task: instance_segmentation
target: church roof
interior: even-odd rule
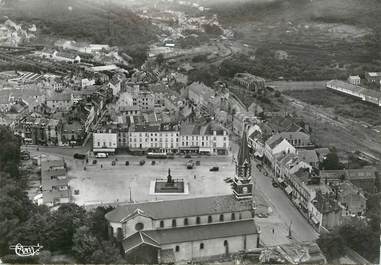
[[[182,227],[174,228],[153,230],[143,231],[140,233],[144,234],[154,242],[158,242],[160,245],[164,245],[184,242],[195,241],[199,241],[208,239],[223,238],[244,235],[256,234],[258,233],[256,225],[253,219],[247,220],[238,220],[234,222],[229,222],[209,224],[203,225]],[[125,241],[129,241],[128,237]]]
[[[106,214],[106,219],[111,222],[121,222],[126,217],[133,213],[135,210],[140,209],[144,215],[153,219],[164,219],[193,216],[214,214],[243,211],[252,209],[252,201],[239,201],[232,195],[218,195],[220,196],[204,197],[192,198],[173,200],[138,203],[124,205],[118,207]]]
[[[245,129],[244,131],[241,140],[240,146],[237,159],[238,163],[239,166],[243,165],[245,161],[250,162],[249,151],[249,149],[247,139],[247,135]]]

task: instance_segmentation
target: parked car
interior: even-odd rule
[[[187,154],[183,157],[187,159],[191,158],[191,155],[190,154]]]
[[[139,164],[142,166],[145,164],[145,160],[140,160]]]
[[[85,159],[86,157],[86,155],[84,154],[75,153],[73,157],[75,158],[73,159]]]
[[[187,169],[193,169],[194,165],[194,162],[191,160],[189,160],[186,165]]]
[[[277,183],[277,182],[273,180],[272,183],[272,185],[274,188],[278,188],[279,187],[279,183]]]
[[[97,164],[97,160],[93,160],[92,163],[93,165]]]
[[[106,153],[97,153],[96,156],[96,158],[107,158],[108,156],[108,154]]]
[[[129,166],[129,161],[125,161],[125,165],[128,166]]]
[[[157,163],[154,161],[155,160],[151,161],[151,165],[155,165]]]
[[[211,170],[208,170],[214,172],[219,171],[219,167],[215,166],[209,169]]]

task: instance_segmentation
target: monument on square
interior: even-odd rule
[[[152,193],[156,195],[166,195],[170,194],[174,195],[179,194],[179,195],[184,194],[188,194],[188,187],[183,179],[176,179],[172,177],[170,168],[169,170],[168,168],[168,174],[166,179],[157,179],[151,183],[155,184],[153,186],[153,190],[151,186],[151,192],[149,193]]]

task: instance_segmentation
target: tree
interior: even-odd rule
[[[90,228],[86,226],[82,226],[78,228],[77,228],[74,234],[73,235],[73,245],[72,250],[75,256],[80,262],[85,263],[94,263],[92,259],[92,257],[93,253],[94,253],[100,249],[100,245],[98,241],[95,236],[93,236],[90,232]]]
[[[160,54],[158,54],[155,60],[157,64],[161,65],[164,61],[164,56],[161,52]]]
[[[344,254],[344,248],[345,244],[343,239],[337,231],[333,231],[335,232],[328,233],[324,233],[320,234],[320,236],[317,241],[318,245],[329,261],[339,258]]]
[[[373,231],[371,226],[360,221],[355,221],[343,225],[338,228],[338,232],[343,239],[346,245],[354,250],[364,257],[372,262],[376,261],[379,255],[378,253],[379,249],[379,231]]]
[[[322,163],[321,162],[320,168],[326,170],[338,170],[343,168],[344,167],[340,164],[338,155],[337,154],[335,151],[331,151],[326,157]]]
[[[73,245],[73,235],[77,228],[81,227],[85,222],[86,214],[85,210],[81,207],[74,204],[64,204],[59,207],[57,211],[52,213],[52,224],[49,230],[49,240],[50,250],[54,251],[56,250],[67,251],[71,249]]]

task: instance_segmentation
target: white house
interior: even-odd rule
[[[109,132],[95,132],[97,133],[93,133],[93,152],[112,153],[114,153],[117,147],[117,133]]]
[[[265,143],[265,150],[264,155],[267,160],[267,161],[273,168],[275,165],[276,154],[282,154],[296,153],[296,148],[292,145],[284,138],[279,134],[276,134],[269,138]]]

